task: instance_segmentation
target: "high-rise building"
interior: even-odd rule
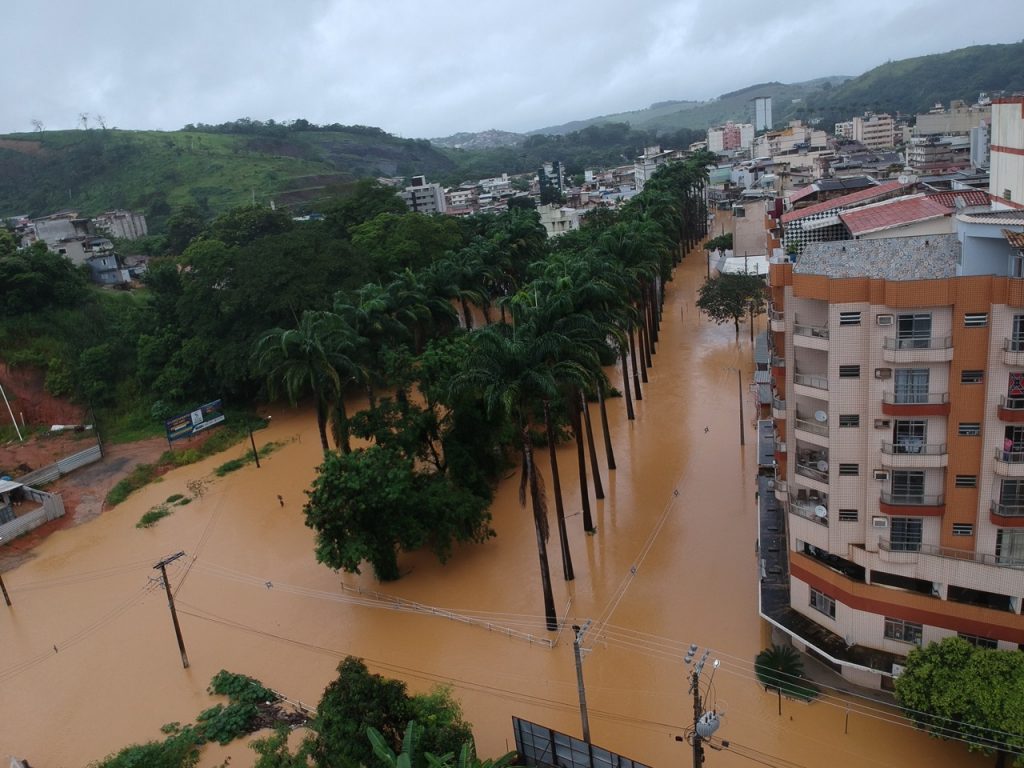
[[[405,188],[401,194],[403,200],[411,211],[427,214],[444,213],[447,209],[444,190],[438,183],[427,183],[424,176],[414,176],[411,180],[411,184]]]
[[[771,97],[758,97],[754,99],[755,105],[755,119],[754,123],[755,131],[770,130],[773,128],[772,108],[772,102]]]
[[[990,187],[991,194],[1016,204],[1024,204],[1024,96],[995,99],[992,104]]]
[[[809,244],[794,264],[776,257],[770,268],[773,410],[777,438],[775,500],[785,507],[789,553],[789,601],[766,616],[861,685],[877,685],[897,673],[909,649],[957,633],[976,644],[1009,649],[1024,647],[1024,296],[1024,210],[957,214],[957,234]]]

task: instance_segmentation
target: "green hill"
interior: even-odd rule
[[[352,127],[340,130],[294,130],[281,126],[244,125],[229,124],[231,132],[218,125],[174,132],[104,130],[84,130],[15,134],[0,137],[0,216],[19,214],[39,215],[71,207],[89,215],[119,206],[145,211],[157,224],[174,207],[193,202],[210,215],[253,199],[287,206],[313,201],[360,177],[443,173],[452,169],[454,163],[423,140],[399,139],[374,128]]]

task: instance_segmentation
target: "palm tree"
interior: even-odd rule
[[[258,339],[253,352],[254,368],[266,377],[270,396],[274,400],[282,389],[292,405],[309,393],[313,396],[322,448],[326,454],[329,450],[327,435],[328,418],[332,410],[340,411],[339,429],[335,437],[340,439],[339,447],[347,451],[347,421],[344,410],[344,391],[347,384],[358,379],[361,371],[352,358],[358,342],[355,336],[339,317],[328,312],[307,310],[301,315],[297,328],[291,329],[276,328],[266,332]]]
[[[791,646],[773,645],[759,653],[755,659],[755,672],[758,679],[766,688],[776,689],[780,696],[784,694],[805,700],[812,698],[817,692],[817,688],[805,680],[803,663],[798,652]]]
[[[528,490],[531,502],[538,548],[546,623],[548,630],[556,630],[557,626],[547,553],[549,530],[546,496],[541,475],[535,464],[530,423],[531,408],[559,396],[559,381],[574,378],[582,380],[588,375],[587,367],[563,355],[572,343],[565,335],[550,331],[538,333],[531,323],[519,322],[513,327],[506,325],[492,325],[475,332],[472,337],[473,348],[467,368],[453,379],[453,388],[457,390],[469,389],[479,393],[489,414],[502,413],[516,428],[522,465],[520,489],[520,503],[525,509]]]
[[[375,387],[383,379],[381,354],[387,345],[407,343],[410,331],[394,316],[392,295],[384,285],[369,283],[349,294],[337,293],[334,299],[334,310],[365,342],[360,347],[360,363],[364,373],[363,379],[371,409],[376,407]]]

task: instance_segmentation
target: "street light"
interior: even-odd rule
[[[720,726],[720,718],[715,710],[704,712],[699,683],[701,672],[711,652],[708,648],[694,666],[690,675],[690,692],[693,696],[693,727],[691,744],[693,748],[693,768],[700,768],[704,761],[703,742],[714,734]],[[684,661],[688,666],[692,663],[698,648],[696,644],[691,644],[685,656]],[[713,663],[712,679],[715,671],[721,663],[716,659]]]

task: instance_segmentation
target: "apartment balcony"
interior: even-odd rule
[[[785,358],[781,356],[772,356],[770,360],[772,377],[783,377],[784,379],[786,366]]]
[[[1004,395],[1000,397],[999,403],[997,407],[997,412],[998,418],[1002,421],[1010,423],[1024,423],[1024,398],[1018,397],[1009,397]]]
[[[790,513],[811,521],[819,525],[826,527],[828,526],[828,510],[821,497],[801,498],[791,496],[789,500],[789,509]]]
[[[821,350],[828,350],[829,346],[829,330],[827,326],[818,326],[798,323],[793,326],[793,346]]]
[[[937,468],[946,467],[948,463],[947,444],[929,444],[913,440],[902,440],[897,442],[881,441],[881,465],[888,468]]]
[[[953,357],[953,345],[951,336],[943,337],[909,338],[886,337],[883,341],[883,359],[888,363],[949,362]]]
[[[786,401],[773,396],[772,405],[772,415],[773,419],[784,420],[786,419]]]
[[[913,417],[934,416],[947,416],[950,412],[950,406],[948,393],[932,393],[901,392],[883,391],[882,410],[883,414],[894,416],[909,416]],[[1024,420],[1024,411],[1022,411],[1022,420]],[[1024,408],[1024,400],[1021,407]]]
[[[972,550],[962,550],[921,543],[913,544],[902,542],[893,543],[888,539],[878,539],[879,550],[884,553],[891,553],[891,556],[882,556],[884,562],[917,563],[929,558],[939,558],[945,560],[954,560],[1001,568],[1024,570],[1024,559],[1017,559],[976,552]]]
[[[997,448],[994,452],[994,471],[997,476],[1008,477],[1024,477],[1024,452],[1006,451]]]
[[[777,478],[774,481],[774,495],[776,499],[783,502],[788,501],[788,485],[786,480]]]
[[[990,506],[990,519],[993,524],[1002,527],[1024,527],[1024,503],[1003,503],[992,499]]]
[[[1004,338],[1003,345],[1003,360],[1006,365],[1017,367],[1024,366],[1024,340],[1020,340],[1008,338]]]
[[[794,372],[793,376],[794,390],[794,394],[802,394],[812,398],[823,399],[828,399],[828,378],[826,374],[811,374],[799,372]]]
[[[771,331],[776,332],[785,332],[785,320],[783,312],[775,309],[773,304],[768,307],[769,326]]]
[[[809,457],[800,454],[796,460],[794,468],[795,473],[807,487],[821,494],[827,494],[829,490],[829,482],[828,463],[826,459],[815,456]]]
[[[944,495],[940,494],[906,493],[894,493],[887,491],[882,491],[880,495],[879,507],[881,512],[888,515],[921,517],[922,516],[939,516],[945,511]]]

